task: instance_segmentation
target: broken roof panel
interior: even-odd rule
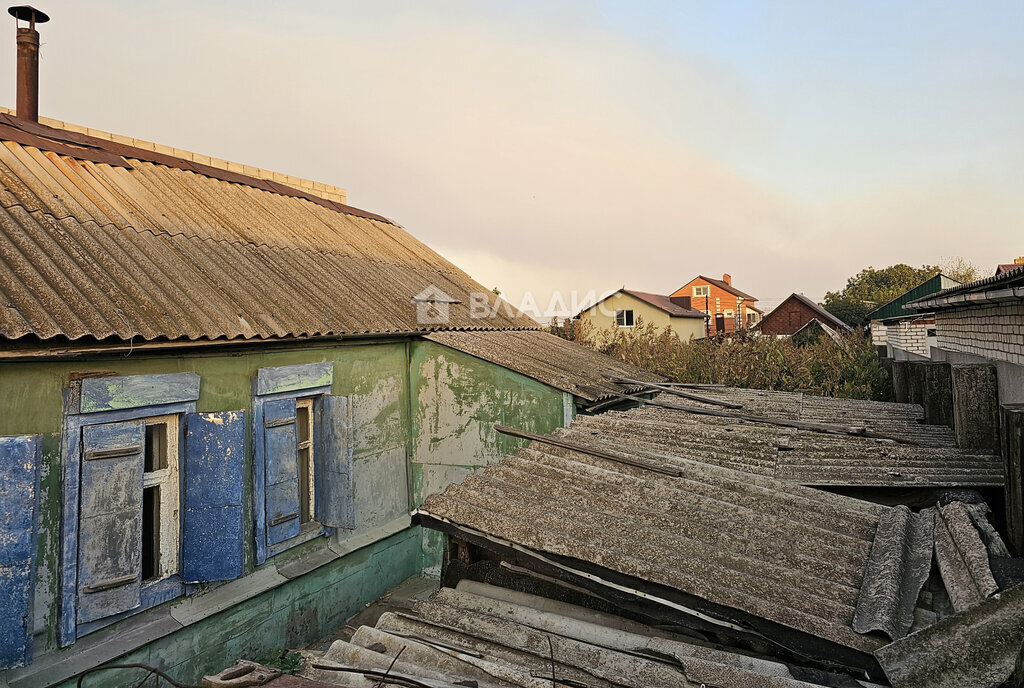
[[[465,580],[456,589],[442,588],[410,615],[385,612],[374,627],[362,626],[349,642],[337,641],[312,665],[386,669],[394,659],[393,673],[422,682],[443,681],[448,685],[507,686],[547,688],[552,685],[634,688],[661,686],[672,688],[711,686],[801,688],[832,684],[839,676],[673,639],[671,634],[622,618],[528,594]],[[307,667],[302,675],[334,685],[365,686],[358,674]],[[857,682],[842,685],[871,685]]]
[[[777,480],[684,459],[672,459],[682,475],[674,477],[589,454],[537,443],[426,500],[416,516],[424,524],[444,530],[443,523],[455,524],[563,561],[580,560],[708,602],[724,618],[736,619],[734,609],[745,613],[746,624],[756,617],[771,622],[760,630],[778,642],[778,627],[784,627],[861,652],[870,652],[884,643],[879,636],[856,634],[851,625],[878,520],[887,508]],[[644,460],[645,454],[628,452]]]
[[[33,336],[43,339],[161,339],[276,338],[347,334],[420,332],[435,329],[483,329],[538,328],[535,321],[509,308],[494,308],[494,318],[473,318],[470,312],[470,294],[484,294],[493,305],[499,298],[388,219],[279,184],[96,138],[9,118],[0,131],[0,338]],[[452,297],[447,324],[420,325],[413,297],[431,285]]]
[[[691,390],[708,399],[742,405],[735,413],[788,421],[837,424],[855,430],[860,427],[897,440],[842,434],[827,434],[805,429],[685,412],[677,407],[717,408],[707,403],[677,400],[665,393],[655,398],[655,402],[678,408],[664,408],[651,405],[626,412],[609,412],[597,417],[580,417],[568,428],[557,432],[557,437],[599,439],[611,446],[624,447],[671,459],[680,457],[813,486],[937,487],[1002,486],[1003,465],[995,454],[960,450],[949,427],[917,423],[923,412],[918,405],[836,399],[789,393],[722,388]]]
[[[427,339],[517,372],[588,401],[595,402],[623,392],[635,392],[644,389],[644,384],[615,384],[607,378],[622,377],[645,382],[662,382],[665,378],[548,333],[539,331],[493,331],[464,332],[444,331],[425,335]]]
[[[1003,684],[1011,675],[1024,641],[1024,585],[1019,585],[994,596],[980,604],[878,649],[875,654],[894,688],[994,688]]]

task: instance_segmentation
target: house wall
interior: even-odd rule
[[[952,363],[995,363],[997,370],[1000,404],[1024,403],[1024,302],[1018,301],[973,307],[946,309],[935,312],[937,343],[931,353],[933,360],[948,361]]]
[[[929,357],[929,345],[927,331],[935,326],[935,322],[931,317],[924,319],[904,320],[891,323],[887,329],[887,341],[890,348],[924,357]],[[895,355],[896,360],[904,360]]]
[[[877,320],[872,320],[870,323],[870,328],[872,344],[876,346],[886,346],[888,329],[884,322]]]
[[[766,335],[791,335],[819,315],[798,299],[792,298],[783,303],[765,316],[761,322],[760,331]]]
[[[634,310],[634,319],[642,318],[644,324],[651,323],[659,330],[669,327],[683,342],[692,338],[700,338],[705,336],[705,328],[703,319],[693,318],[672,317],[666,312],[628,294],[619,292],[592,308],[580,314],[580,319],[590,322],[595,330],[608,330],[615,326],[614,314],[616,310]],[[700,309],[695,303],[694,308]]]
[[[493,432],[495,421],[546,433],[564,421],[563,393],[506,369],[430,342],[394,340],[357,344],[339,343],[158,356],[143,354],[68,361],[0,363],[0,435],[40,434],[44,437],[37,560],[35,662],[29,667],[0,673],[14,688],[52,685],[68,667],[87,668],[89,639],[109,636],[120,650],[100,662],[129,652],[124,661],[141,661],[170,670],[174,679],[193,683],[242,657],[254,658],[274,648],[303,646],[335,629],[342,620],[424,566],[424,543],[419,528],[410,527],[409,512],[426,494],[515,449],[519,444]],[[122,376],[195,371],[200,377],[199,412],[246,409],[251,419],[251,380],[260,368],[322,361],[334,363],[332,394],[352,395],[354,448],[353,497],[357,522],[354,531],[306,542],[254,567],[251,480],[246,486],[245,577],[225,584],[209,584],[201,595],[177,599],[79,639],[68,648],[57,650],[61,499],[60,438],[62,423],[62,395],[73,373],[108,371]],[[139,627],[152,614],[208,617],[149,641]],[[219,595],[232,598],[225,610],[212,615],[202,612],[205,599],[215,605]],[[140,678],[127,674],[123,681],[107,678],[100,685],[130,686]],[[252,476],[251,436],[247,439],[246,474]],[[64,665],[40,677],[41,666]],[[342,556],[328,555],[327,547]]]
[[[430,341],[418,341],[413,344],[411,356],[412,438],[410,456],[413,501],[418,506],[427,495],[442,491],[450,484],[459,482],[470,473],[492,463],[525,445],[526,441],[498,433],[493,426],[497,423],[539,434],[546,434],[565,424],[565,404],[564,393],[520,374]],[[424,530],[425,566],[439,566],[443,538],[438,531]]]
[[[739,310],[745,327],[747,314],[755,305],[755,301],[744,299],[738,302],[736,295],[698,277],[674,292],[671,296],[688,296],[692,298],[691,304],[694,309],[707,312],[712,316],[710,324],[711,334],[717,334],[714,317],[716,313],[731,310],[735,313]],[[706,302],[704,297],[693,297],[693,286],[710,286],[710,292]],[[724,332],[732,332],[736,330],[735,315],[731,318],[726,318]]]
[[[939,348],[976,355],[992,360],[1003,361],[1018,365],[1024,365],[1024,300],[966,308],[947,309],[936,312],[935,318]]]

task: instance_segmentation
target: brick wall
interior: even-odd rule
[[[1004,361],[1024,366],[1024,301],[1012,302],[939,311],[936,315],[938,342],[938,348],[972,354],[995,360]]]
[[[765,316],[760,327],[762,333],[768,335],[792,335],[813,319],[818,318],[819,314],[798,299],[791,297]]]
[[[928,357],[930,353],[927,341],[927,330],[936,325],[933,318],[924,319],[899,321],[888,326],[887,331],[887,341],[892,347]]]
[[[877,346],[884,346],[887,342],[887,326],[882,321],[874,320],[870,322],[870,327],[872,343]]]

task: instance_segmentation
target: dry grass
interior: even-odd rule
[[[800,392],[817,395],[864,399],[888,400],[891,388],[889,378],[868,338],[858,333],[848,335],[842,347],[825,335],[810,341],[756,337],[744,332],[729,337],[682,341],[669,329],[660,330],[638,319],[634,327],[595,331],[584,321],[570,321],[552,326],[552,332],[632,364],[667,376],[679,382],[710,383],[752,388]]]

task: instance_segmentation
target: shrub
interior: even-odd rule
[[[841,345],[827,336],[812,337],[799,341],[756,335],[744,330],[729,335],[682,342],[669,328],[659,329],[638,318],[634,327],[595,331],[588,322],[575,320],[552,324],[551,332],[621,360],[681,382],[715,384],[849,398],[887,400],[891,389],[889,378],[868,337],[856,331],[844,338]]]

